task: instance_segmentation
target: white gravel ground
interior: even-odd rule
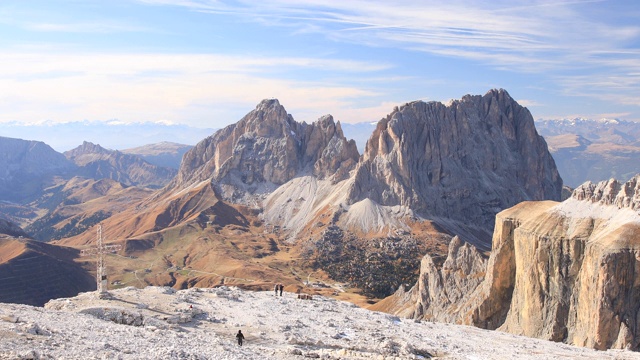
[[[0,304],[0,359],[301,359],[309,358],[332,359],[425,359],[430,357],[443,359],[640,359],[640,353],[612,350],[604,352],[465,326],[425,322],[417,322],[359,308],[352,304],[321,297],[305,300],[297,299],[295,294],[287,293],[278,298],[271,292],[253,292],[232,288],[174,290],[170,288],[154,287],[140,289],[132,288],[111,291],[112,299],[99,299],[95,293],[84,293],[74,298],[53,300],[43,308],[12,304]],[[243,347],[236,345],[235,335],[240,328],[247,338]]]

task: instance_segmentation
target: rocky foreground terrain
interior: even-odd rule
[[[0,359],[279,359],[477,359],[640,359],[640,354],[621,350],[598,351],[466,326],[402,319],[395,316],[363,309],[349,303],[317,296],[310,300],[297,299],[296,294],[285,292],[281,298],[270,291],[253,292],[225,286],[217,288],[195,288],[177,291],[169,287],[125,288],[112,291],[112,299],[99,299],[96,293],[83,293],[73,298],[52,300],[43,308],[12,304],[0,304]],[[247,338],[243,347],[236,345],[235,335],[240,328]]]

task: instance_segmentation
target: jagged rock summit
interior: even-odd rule
[[[611,179],[607,181],[600,182],[595,184],[589,181],[581,185],[574,190],[572,194],[572,198],[579,201],[587,201],[595,204],[612,205],[620,209],[627,208],[640,211],[640,175],[637,175],[624,184],[615,179]]]
[[[420,280],[408,293],[402,289],[379,305],[390,312],[406,316],[467,324],[598,349],[640,349],[640,285],[637,274],[640,264],[640,174],[626,183],[610,180],[595,184],[588,182],[574,190],[572,197],[561,203],[550,201],[521,203],[498,214],[493,239],[493,250],[485,268],[479,265],[484,261],[480,255],[471,253],[452,241],[448,262],[454,265],[438,269],[428,255],[423,259]],[[440,300],[463,293],[453,302]],[[482,282],[469,280],[475,278],[485,278]],[[462,258],[467,261],[450,261]]]
[[[375,131],[367,143],[362,159],[357,168],[354,181],[349,193],[349,203],[355,203],[367,198],[386,206],[405,205],[425,216],[448,218],[473,224],[491,232],[496,212],[526,200],[560,200],[562,182],[544,139],[537,134],[530,112],[513,100],[504,89],[488,91],[484,96],[466,96],[447,105],[437,102],[412,102],[399,107],[379,122]]]
[[[184,156],[179,173],[172,185],[182,187],[209,179],[219,184],[228,185],[229,194],[225,193],[227,199],[238,190],[253,192],[261,185],[280,185],[302,174],[311,174],[321,178],[331,178],[334,182],[345,179],[358,160],[359,156],[354,140],[348,141],[344,136],[339,121],[337,125],[329,114],[310,124],[296,122],[293,118],[276,99],[268,99],[259,103],[256,108],[236,123],[228,126],[200,142]]]

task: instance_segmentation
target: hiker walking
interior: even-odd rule
[[[279,284],[279,288],[280,296],[282,296],[283,292],[284,286],[283,284]]]
[[[280,285],[279,283],[276,283],[274,287],[275,296],[278,296],[278,292]]]
[[[236,335],[237,341],[239,346],[242,346],[244,338],[245,338],[240,329]]]

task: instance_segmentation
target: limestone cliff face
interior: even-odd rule
[[[599,349],[624,348],[636,350],[640,348],[640,216],[639,208],[640,174],[623,185],[613,180],[596,184],[585,183],[574,191],[572,198],[560,203],[550,201],[538,202],[524,202],[497,214],[492,252],[487,265],[484,280],[473,289],[473,283],[468,280],[469,275],[460,275],[468,282],[459,284],[442,281],[451,268],[444,265],[440,270],[431,265],[423,266],[419,283],[408,293],[398,292],[390,309],[399,314],[420,318],[430,318],[473,325]],[[455,306],[448,305],[446,299],[461,289],[466,290],[461,297],[455,297]],[[476,257],[469,257],[467,268],[478,261]],[[448,255],[459,258],[454,250]],[[426,256],[423,265],[430,263]],[[481,274],[477,271],[468,274]]]
[[[174,185],[182,186],[209,179],[221,183],[228,183],[244,187],[266,183],[280,185],[303,173],[312,174],[320,178],[330,178],[335,181],[344,180],[358,161],[359,156],[354,140],[347,141],[343,134],[340,124],[336,124],[330,115],[322,117],[311,125],[296,122],[275,99],[263,101],[237,123],[228,126],[202,141],[185,154]]]
[[[421,101],[409,103],[397,109],[380,122],[367,144],[349,195],[350,203],[368,198],[382,205],[405,205],[426,216],[439,216],[476,224],[491,231],[496,213],[521,201],[551,199],[560,201],[562,182],[554,162],[542,137],[537,134],[531,114],[514,100],[503,90],[492,90],[483,96],[466,96],[448,106],[438,102],[425,103]]]

